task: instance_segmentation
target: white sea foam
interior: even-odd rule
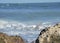
[[[37,24],[39,25],[32,24],[34,25],[29,25],[17,22],[13,22],[12,20],[12,22],[4,21],[0,20],[0,29],[13,29],[26,30],[37,30],[44,29],[46,27],[52,26],[44,23],[40,24],[42,25]]]
[[[19,35],[23,37],[24,38],[29,41],[29,39],[31,43],[31,40],[35,40],[38,36],[41,30],[45,28],[46,27],[52,26],[51,25],[51,23],[49,22],[44,23],[40,24],[41,23],[37,24],[33,24],[31,25],[30,23],[30,25],[19,22],[14,21],[10,21],[0,20],[0,32],[3,32],[8,34],[9,35]]]
[[[10,34],[18,34],[19,32],[16,32],[16,31],[20,31],[21,33],[20,34],[22,33],[22,34],[26,34],[26,31],[27,33],[31,33],[31,32],[28,32],[28,31],[32,31],[32,34],[37,34],[34,32],[33,31],[41,30],[41,29],[44,29],[45,27],[48,27],[51,26],[51,23],[50,22],[46,22],[47,23],[37,24],[36,26],[34,23],[33,25],[30,24],[29,26],[28,24],[23,24],[24,23],[16,22],[16,21],[5,21],[5,20],[0,20],[0,29],[8,30],[10,32]],[[50,23],[50,25],[49,24]],[[23,32],[23,31],[25,31]],[[9,30],[10,30],[10,31]],[[12,32],[11,32],[12,31]],[[25,32],[25,33],[24,32]]]

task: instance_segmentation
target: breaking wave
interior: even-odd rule
[[[29,24],[31,25],[22,23],[19,22],[11,21],[0,20],[0,32],[3,32],[9,35],[19,35],[23,37],[25,39],[29,41],[27,42],[31,42],[31,41],[36,39],[37,38],[39,33],[40,33],[40,31],[46,27],[52,26],[51,23],[52,22],[48,22],[39,24],[31,24],[33,25]]]
[[[12,29],[16,29],[23,30],[28,30],[26,29],[31,30],[36,30],[34,29],[38,30],[43,29],[43,28],[51,26],[51,23],[50,22],[40,23],[42,24],[38,23],[40,24],[34,24],[30,25],[32,24],[28,25],[30,24],[25,24],[18,22],[14,21],[10,21],[0,20],[0,29],[10,29],[8,28]]]

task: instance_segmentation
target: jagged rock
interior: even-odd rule
[[[60,23],[59,23],[55,25],[44,29],[40,32],[39,36],[36,40],[35,42],[38,43],[60,43]]]
[[[0,33],[0,43],[24,43],[24,40],[19,36],[9,36],[3,33]]]

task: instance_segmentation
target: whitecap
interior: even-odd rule
[[[18,35],[24,37],[26,40],[31,41],[32,40],[32,41],[35,40],[38,36],[39,35],[41,30],[44,29],[46,27],[52,26],[50,22],[46,22],[46,23],[45,22],[42,22],[41,24],[40,23],[39,24],[30,24],[29,26],[28,24],[25,24],[21,22],[17,22],[17,21],[5,21],[5,20],[0,20],[0,30],[1,30],[1,32],[3,32],[9,35]],[[32,40],[32,39],[34,39]],[[3,29],[3,30],[2,30]]]

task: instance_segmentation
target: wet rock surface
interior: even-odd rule
[[[40,32],[39,36],[36,40],[35,43],[60,43],[60,23],[57,24],[53,26],[49,27],[48,27],[44,29]]]
[[[19,36],[9,36],[4,33],[0,33],[0,43],[24,43],[24,40]]]

